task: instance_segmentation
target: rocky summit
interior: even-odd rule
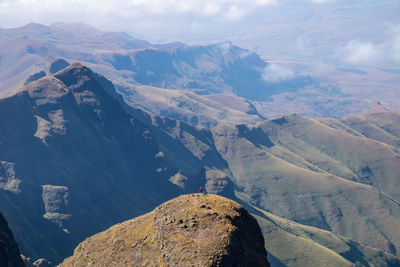
[[[88,238],[75,248],[74,255],[66,259],[60,266],[129,266],[133,264],[137,266],[270,266],[264,246],[264,239],[257,221],[240,205],[233,201],[223,197],[214,195],[189,194],[191,195],[183,195],[162,204],[149,213],[116,225],[105,231]]]

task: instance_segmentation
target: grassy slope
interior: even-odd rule
[[[280,217],[268,212],[258,209],[259,215],[254,215],[258,221],[263,231],[266,238],[265,243],[267,250],[285,265],[296,266],[352,266],[352,264],[366,266],[370,265],[377,266],[396,266],[400,264],[399,260],[394,256],[376,249],[363,246],[349,239],[334,234],[328,231],[313,227],[300,224]]]
[[[242,199],[277,214],[304,224],[312,225],[350,238],[363,244],[382,249],[395,254],[399,247],[400,206],[396,200],[397,194],[396,186],[397,176],[400,171],[399,157],[394,147],[362,137],[357,137],[322,124],[316,120],[306,119],[299,116],[293,116],[275,120],[271,120],[253,128],[222,126],[213,129],[217,148],[228,163],[239,192],[238,196]],[[363,166],[369,166],[371,175],[361,176]],[[386,194],[382,192],[380,188],[385,188]]]
[[[180,90],[166,89],[149,86],[130,85],[126,85],[127,90],[125,94],[125,100],[133,106],[139,106],[144,109],[155,114],[163,115],[171,118],[178,119],[184,122],[205,127],[212,127],[221,122],[239,124],[239,123],[254,124],[263,120],[256,112],[252,105],[242,98],[231,94],[199,95],[186,90]]]

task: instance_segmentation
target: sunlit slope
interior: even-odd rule
[[[214,137],[217,148],[228,164],[237,188],[237,196],[247,202],[303,224],[315,226],[350,238],[362,244],[382,249],[395,254],[400,245],[400,206],[396,200],[398,183],[396,181],[400,172],[400,158],[393,147],[364,137],[357,137],[340,130],[334,129],[314,120],[294,115],[264,122],[257,127],[249,128],[243,125],[235,126],[219,126],[214,129]],[[363,173],[363,167],[371,169],[367,174]],[[380,190],[382,188],[386,189],[385,193]]]
[[[382,112],[370,114],[362,115],[357,115],[346,117],[340,121],[355,130],[359,133],[364,136],[393,146],[400,149],[400,113],[393,111],[388,111],[386,112]]]
[[[219,94],[198,94],[186,90],[166,89],[149,86],[131,85],[126,84],[117,86],[119,90],[124,93],[124,98],[126,102],[135,107],[139,107],[152,113],[157,114],[182,121],[191,124],[210,128],[221,122],[237,124],[243,123],[248,124],[253,124],[260,122],[264,119],[257,111],[253,105],[247,100],[229,93]]]
[[[400,262],[396,256],[383,252],[380,250],[363,246],[349,239],[334,234],[328,231],[309,226],[303,225],[275,215],[271,213],[258,209],[259,215],[254,215],[258,221],[265,235],[271,239],[266,240],[265,244],[267,251],[271,254],[281,263],[290,266],[353,266],[353,264],[367,266],[371,265],[376,266],[398,266]]]
[[[258,127],[269,137],[274,144],[278,144],[281,148],[289,150],[302,158],[312,165],[313,171],[324,172],[332,174],[349,180],[371,185],[379,189],[390,196],[398,202],[400,199],[400,192],[397,188],[400,170],[400,154],[397,148],[364,136],[355,136],[343,130],[333,128],[321,123],[317,120],[309,119],[296,115],[274,119],[261,124]],[[281,150],[273,147],[271,153],[282,159],[287,160],[285,155],[282,155]],[[298,166],[300,165],[294,159],[289,161]]]

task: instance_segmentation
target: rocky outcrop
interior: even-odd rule
[[[69,219],[72,215],[67,213],[68,199],[69,194],[68,193],[68,187],[64,186],[44,185],[43,184],[42,189],[43,189],[42,196],[45,207],[45,213],[42,217],[53,222],[63,229],[67,234],[69,231],[63,227],[63,222]]]
[[[233,189],[233,185],[229,177],[223,172],[219,170],[206,168],[205,171],[206,184],[205,187],[208,193],[217,194],[219,194],[227,196],[227,195],[232,196]]]
[[[20,192],[19,187],[21,181],[20,180],[16,178],[15,163],[4,161],[0,161],[0,189],[5,190],[12,192],[16,194]]]
[[[103,232],[95,235],[87,239],[76,248],[73,256],[65,260],[60,266],[127,266],[133,262],[138,266],[268,266],[267,253],[264,247],[264,239],[257,221],[241,206],[232,200],[216,195],[209,195],[193,194],[180,196],[161,205],[146,215],[118,224]]]
[[[26,266],[27,267],[51,267],[55,266],[51,262],[47,260],[42,258],[35,261],[34,261],[30,258],[28,258],[23,255],[21,255],[22,258]]]
[[[25,266],[20,255],[19,249],[17,244],[15,241],[12,233],[8,226],[7,222],[0,212],[0,266],[5,267],[16,267]]]

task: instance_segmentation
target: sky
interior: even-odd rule
[[[375,64],[400,64],[400,0],[384,0],[380,1],[364,0],[196,0],[76,0],[0,0],[0,28],[18,27],[31,22],[41,23],[47,25],[58,22],[82,22],[106,31],[124,31],[136,37],[155,42],[182,41],[188,43],[205,43],[229,40],[236,44],[255,51],[267,58],[305,58],[336,62],[342,64],[361,66]],[[272,68],[272,71],[280,70],[285,77],[290,77],[292,73],[278,68]]]

